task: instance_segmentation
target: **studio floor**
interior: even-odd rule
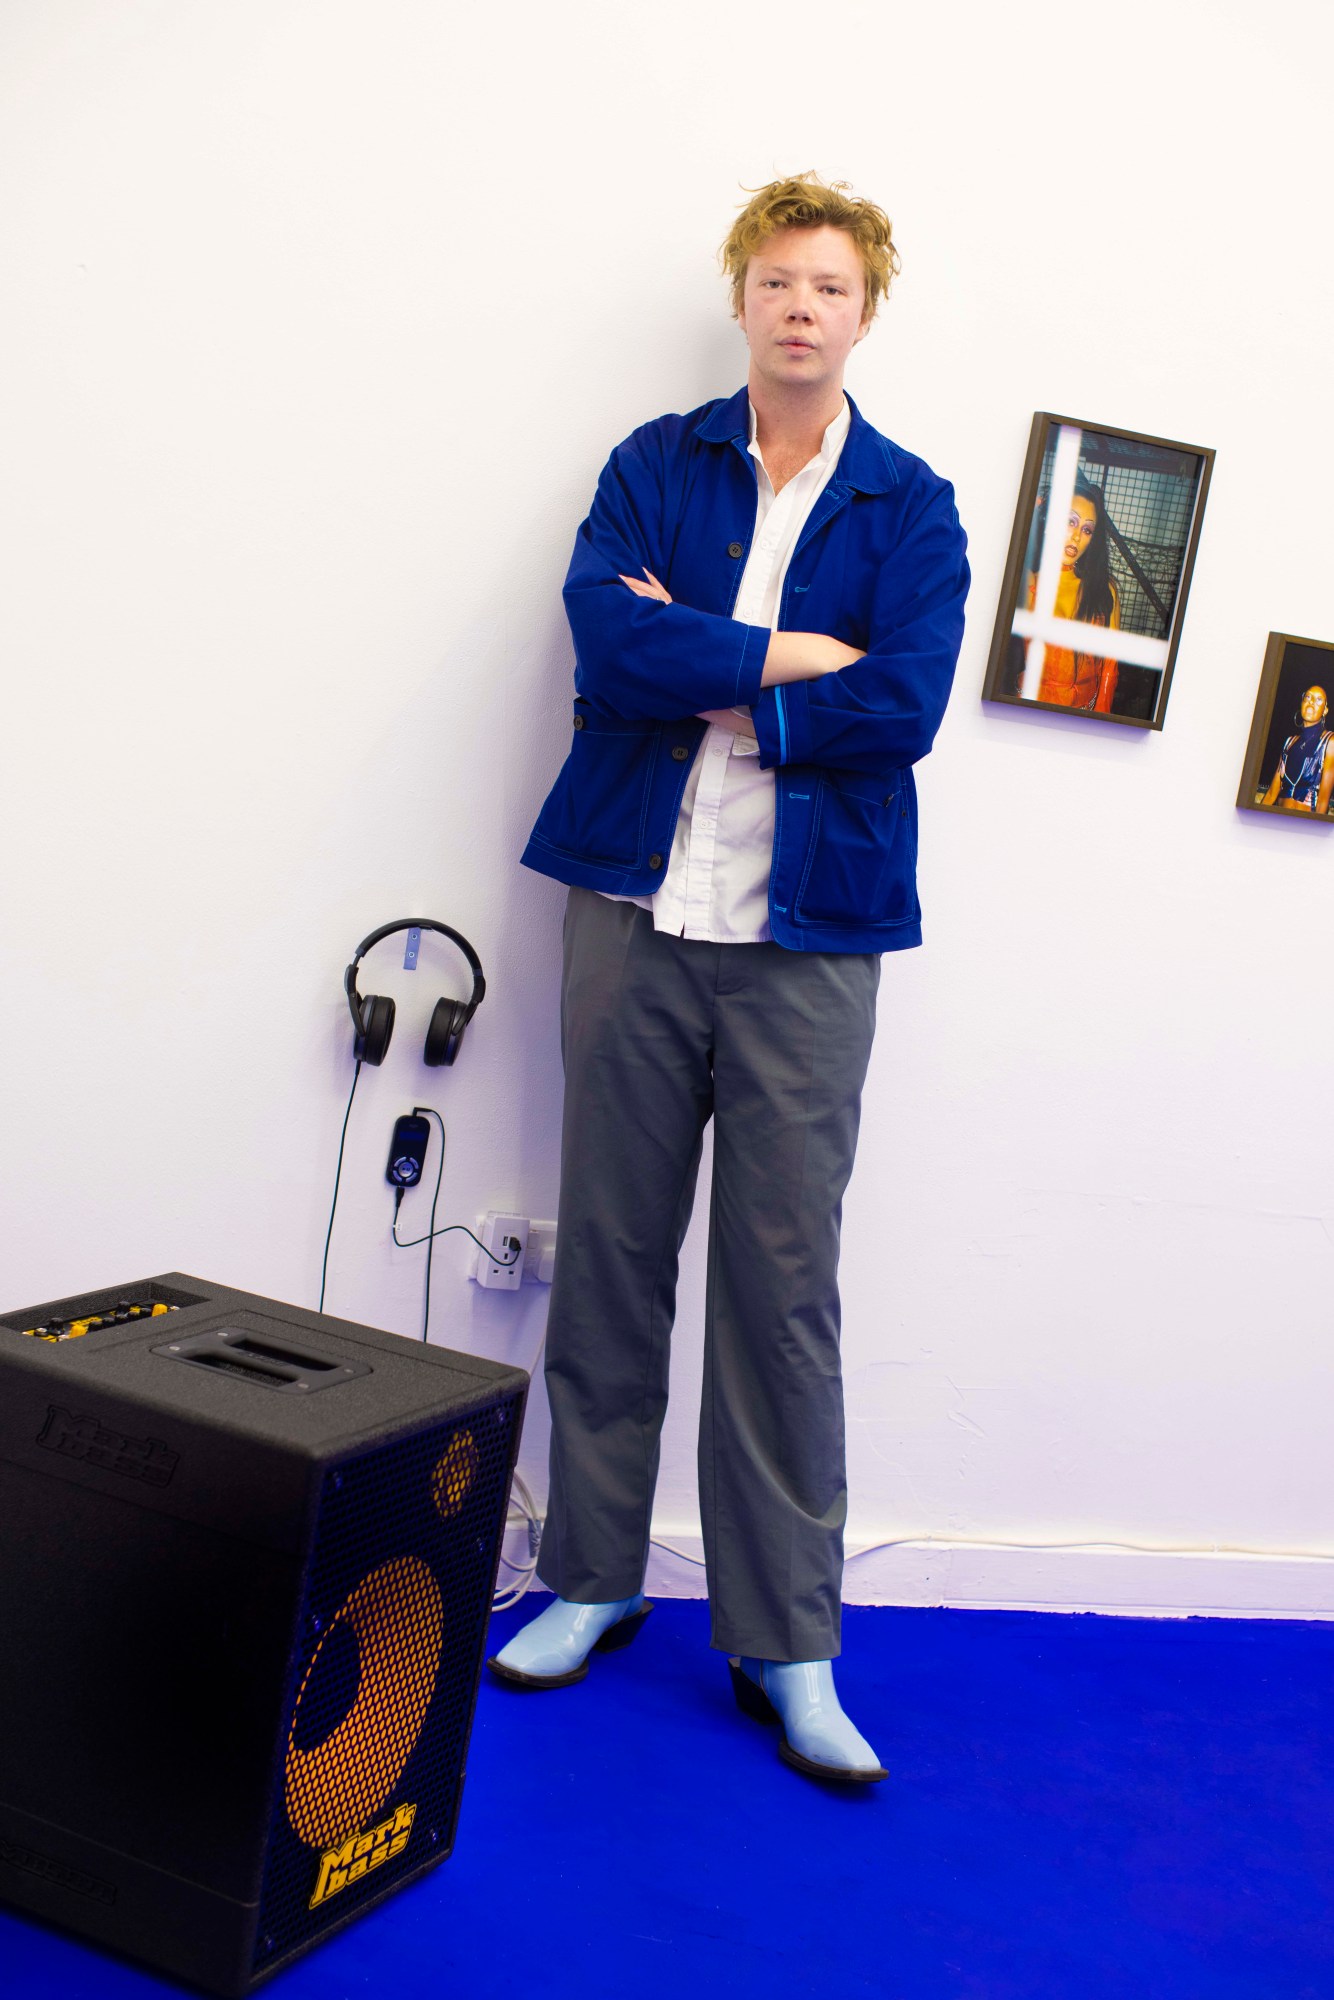
[[[842,1699],[893,1771],[889,1784],[847,1791],[805,1781],[777,1761],[774,1734],[736,1713],[721,1656],[709,1652],[703,1602],[660,1602],[632,1649],[596,1658],[584,1684],[552,1694],[523,1695],[483,1682],[456,1849],[448,1862],[270,1982],[273,1999],[516,2000],[653,2000],[653,1996],[927,2000],[1330,2000],[1334,1993],[1334,1626],[1304,1622],[1140,1619],[941,1609],[854,1609],[846,1614]],[[154,2000],[184,1990],[0,1909],[0,1994],[52,1993],[64,2000]],[[494,1620],[493,1649],[541,1600]]]

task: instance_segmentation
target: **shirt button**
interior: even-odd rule
[[[572,725],[575,730],[583,730],[585,719],[580,715],[574,715]]]
[[[688,755],[688,751],[686,747],[682,745],[674,745],[671,753],[674,760],[678,761],[684,761]]]
[[[736,540],[728,544],[727,555],[733,559],[739,559],[743,552],[742,544]]]
[[[650,869],[656,870],[662,866],[662,858],[660,854],[656,853],[650,856],[649,863]]]

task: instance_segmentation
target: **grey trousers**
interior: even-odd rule
[[[649,912],[574,888],[566,911],[562,1019],[565,1095],[557,1255],[548,1322],[546,1376],[552,1423],[549,1503],[538,1577],[566,1600],[605,1603],[642,1589],[667,1389],[679,1250],[689,1220],[705,1124],[715,1118],[698,1485],[715,1647],[775,1661],[833,1658],[840,1650],[842,1544],[846,1499],[837,1273],[841,1201],[854,1162],[860,1099],[874,1031],[879,956],[792,953],[774,944],[714,945],[655,932]]]

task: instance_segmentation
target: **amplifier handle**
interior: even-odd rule
[[[284,1345],[275,1339],[262,1339],[243,1327],[223,1326],[153,1347],[153,1352],[170,1359],[204,1367],[263,1387],[289,1393],[306,1393],[327,1389],[372,1372],[368,1365],[337,1362],[302,1348]]]

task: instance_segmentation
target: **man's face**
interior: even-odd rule
[[[852,348],[866,333],[870,322],[864,322],[865,282],[861,256],[852,238],[844,231],[826,225],[815,229],[786,229],[771,236],[748,262],[739,320],[750,348],[752,373],[773,386],[841,387],[844,367]]]
[[[1308,726],[1320,720],[1325,715],[1327,708],[1327,697],[1324,689],[1317,685],[1306,689],[1301,702],[1301,715],[1304,724]]]

